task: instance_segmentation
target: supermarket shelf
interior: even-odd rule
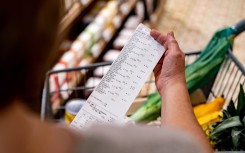
[[[104,52],[106,51],[107,47],[107,46],[113,39],[113,38],[116,34],[122,25],[117,28],[115,26],[112,32],[112,37],[108,42],[102,39],[97,42],[101,44],[101,52],[99,56],[98,57]],[[77,73],[75,74],[74,74],[68,84],[69,84],[69,87],[72,88],[76,87],[78,84],[83,78],[83,77],[82,73]],[[121,19],[123,25],[125,21],[129,15],[131,13],[137,2],[137,0],[131,0],[127,2],[129,3],[128,4],[129,10],[128,14],[121,14]],[[59,98],[53,102],[53,112],[57,112],[55,111],[60,105],[64,104],[64,103],[66,99]],[[97,58],[90,57],[90,58],[85,59],[87,60],[89,64],[91,64],[97,61]]]
[[[82,5],[82,4],[78,2],[74,3],[70,10],[67,13],[62,19],[59,25],[59,32],[58,30],[59,40],[60,38],[59,42],[63,40],[63,36],[64,37],[79,15],[81,15],[81,13],[85,13],[85,11],[91,4],[92,6],[93,0],[90,0],[89,2],[84,5]]]
[[[166,5],[166,0],[159,0],[160,2],[160,3],[158,7],[154,13],[150,16],[151,28],[156,28],[158,24],[160,16],[161,16],[164,9],[165,3]]]

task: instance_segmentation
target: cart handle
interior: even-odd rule
[[[238,35],[244,31],[245,31],[245,19],[244,19],[240,21],[234,26],[234,30],[235,28],[236,32],[235,31],[236,35]]]

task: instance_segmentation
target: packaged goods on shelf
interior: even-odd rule
[[[119,9],[119,3],[122,4],[126,3],[129,10],[131,11],[133,8],[135,3],[128,1],[121,2],[117,1],[108,1],[96,1],[94,7],[84,16],[81,29],[84,29],[76,38],[73,42],[69,41],[62,44],[62,51],[66,51],[65,53],[59,61],[53,68],[52,70],[60,70],[77,66],[86,66],[95,62],[107,45],[107,44],[112,38],[116,31],[121,25],[123,20],[124,21],[128,14],[123,14]],[[86,76],[89,68],[84,68],[79,71],[75,72],[75,71],[70,72],[58,73],[52,74],[49,79],[50,90],[51,94],[51,99],[55,107],[58,107],[64,103],[69,97],[72,91],[67,89],[75,88],[82,79],[87,80]],[[85,86],[92,86],[90,90],[85,90],[85,97],[89,95],[92,91],[92,87],[96,86],[99,82],[98,79],[101,78],[106,71],[108,71],[109,67],[104,67],[102,71],[102,69],[94,71],[94,75],[98,78],[90,78],[86,82]],[[113,55],[113,59],[107,57],[106,61],[113,61],[118,56],[119,52],[117,50],[117,55]],[[75,33],[70,36],[74,37]],[[80,29],[74,29],[75,31]]]
[[[64,54],[61,58],[62,59],[58,62],[65,65],[66,65],[67,68],[70,68],[76,66],[76,64],[78,60],[78,52],[75,50],[70,50],[65,53]]]
[[[122,16],[120,15],[116,15],[113,19],[113,21],[112,22],[115,27],[118,28],[121,26],[122,22]]]
[[[127,29],[125,28],[121,30],[119,34],[119,36],[121,36],[129,38],[131,37],[134,31],[133,29]]]
[[[50,77],[50,91],[52,92],[57,91],[62,88],[66,88],[64,87],[68,86],[68,82],[73,74],[73,72],[66,73],[68,72],[64,72],[62,73],[52,74]],[[60,61],[54,66],[52,70],[60,70],[73,67],[76,66],[77,62],[77,55],[76,51],[68,51],[62,56]],[[63,97],[67,97],[67,95],[65,93]],[[56,94],[54,97],[58,97]]]
[[[59,47],[59,51],[62,52],[64,52],[70,49],[72,44],[72,41],[70,40],[64,40]]]
[[[122,36],[120,36],[116,38],[113,43],[113,48],[117,50],[121,50],[125,44],[129,41],[129,38]]]
[[[103,61],[113,62],[119,55],[120,54],[120,50],[116,50],[112,49],[110,51],[109,49],[103,57]]]
[[[88,4],[91,0],[80,0],[81,4],[84,5]]]
[[[121,50],[126,43],[127,43],[131,36],[134,30],[142,20],[142,18],[138,16],[134,15],[132,16],[130,16],[127,20],[124,25],[124,27],[120,32],[118,36],[114,41],[113,44],[113,48],[116,49]]]
[[[78,37],[77,39],[82,42],[83,42],[85,50],[87,50],[98,40],[101,35],[102,31],[101,27],[99,27],[99,25],[92,23],[91,23]]]
[[[118,6],[116,1],[109,1],[105,7],[101,10],[92,23],[89,24],[85,29],[77,38],[80,41],[85,45],[84,47],[88,54],[91,54],[91,47],[101,38],[103,30],[105,29],[112,24],[112,20],[115,16],[117,13],[117,6]],[[95,47],[95,51],[96,53],[97,49],[100,49],[100,44],[97,44]],[[111,36],[109,32],[107,32],[107,39]],[[96,54],[95,52],[95,56],[99,56]],[[111,28],[110,26],[109,28]]]
[[[125,15],[129,13],[130,10],[129,3],[127,2],[123,3],[122,3],[119,8],[120,12]]]
[[[62,57],[60,61],[54,66],[52,70],[60,70],[72,67],[75,65],[75,60],[73,59],[76,59],[75,54],[72,52],[66,52]],[[65,83],[63,82],[67,81],[68,77],[66,72],[62,73],[60,73],[51,75],[50,83],[51,91],[52,91],[58,87],[60,87]]]
[[[67,73],[60,73],[56,74],[52,74],[50,77],[50,91],[52,92],[57,91],[60,87],[65,81],[67,77]],[[66,67],[65,65],[61,64],[58,63],[53,69],[54,70],[58,70],[65,69]]]
[[[79,64],[79,66],[84,67],[82,66],[86,66],[92,63],[90,61],[92,60],[89,58],[85,58],[84,60],[83,58]],[[84,69],[82,70],[81,71],[82,74],[86,74],[86,70]]]
[[[81,59],[85,52],[85,45],[83,41],[76,40],[72,43],[71,48],[71,50],[74,52],[76,52],[78,61]]]
[[[138,1],[136,4],[135,11],[136,15],[139,19],[140,21],[144,20],[145,14],[145,7],[143,1]]]
[[[100,83],[101,79],[102,78],[96,77],[90,77],[87,81],[85,85],[86,90],[85,90],[84,94],[85,92],[85,98],[88,98],[89,96],[92,92],[94,88],[95,87]]]
[[[131,29],[135,29],[142,20],[140,20],[142,19],[137,16],[135,14],[134,16],[130,16],[126,22],[125,23],[124,27],[127,28]]]
[[[68,91],[69,87],[69,82],[65,82],[61,87],[60,89],[62,90],[60,93],[62,99],[68,99],[69,95],[70,97],[71,91]]]
[[[109,71],[110,67],[110,65],[107,66],[99,67],[94,70],[94,76],[97,77],[103,77],[103,75],[107,73]]]
[[[109,1],[106,6],[107,7],[103,8],[95,19],[94,22],[96,23],[103,29],[110,25],[110,22],[111,24],[114,17],[115,17],[118,11],[118,5],[117,1]]]
[[[109,26],[103,31],[102,36],[105,41],[108,42],[110,41],[113,35],[114,29],[115,29],[114,25],[110,24],[112,25]]]
[[[93,88],[99,84],[101,80],[101,78],[97,77],[90,77],[87,81],[85,85],[85,87],[89,88]]]
[[[104,42],[101,40],[99,41],[95,44],[92,46],[91,51],[92,57],[96,59],[97,58],[98,58],[101,53],[103,48],[102,49]]]
[[[92,9],[87,13],[86,14],[83,19],[82,21],[84,25],[87,25],[94,21],[95,18],[99,13],[106,5],[106,1],[97,1]]]

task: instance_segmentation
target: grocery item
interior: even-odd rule
[[[103,61],[105,61],[112,62],[113,61],[119,56],[120,52],[121,51],[117,50],[111,49],[110,51],[109,49],[103,57]]]
[[[221,151],[244,151],[245,149],[245,100],[245,96],[244,92],[243,87],[244,86],[240,85],[240,90],[237,99],[238,99],[237,106],[236,108],[235,105],[233,101],[231,100],[227,109],[223,110],[223,117],[220,122],[217,123],[213,125],[213,129],[210,134],[210,140],[211,142],[212,140],[214,149]]]
[[[220,111],[215,111],[213,112],[212,112],[208,114],[202,116],[198,118],[197,117],[198,122],[201,126],[206,125],[212,122],[216,122],[220,121]]]
[[[117,50],[121,50],[125,44],[129,41],[129,38],[124,36],[119,36],[114,40],[113,44],[113,48]]]
[[[112,24],[113,22],[114,27],[119,28],[121,26],[122,22],[122,16],[120,15],[116,15],[113,19]]]
[[[71,92],[72,91],[67,90],[69,89],[69,82],[66,82],[63,84],[62,85],[60,88],[61,92],[60,90],[60,94],[61,98],[66,99],[70,96]]]
[[[108,42],[110,41],[113,35],[114,30],[115,28],[113,24],[110,25],[103,31],[102,36],[105,41]]]
[[[54,66],[52,70],[60,70],[73,67],[76,66],[77,60],[77,53],[75,51],[69,50],[71,51],[68,51],[62,56],[60,61]],[[50,90],[51,92],[56,91],[60,89],[60,87],[62,87],[65,82],[69,81],[69,80],[71,77],[72,73],[62,72],[63,73],[52,74],[50,77]]]
[[[85,50],[85,45],[83,41],[76,40],[72,43],[71,48],[71,50],[75,52],[76,52],[78,61],[84,56]]]
[[[89,65],[90,63],[90,59],[89,58],[85,58],[84,60],[83,58],[79,64],[79,66],[83,67]],[[87,73],[86,72],[86,69],[82,69],[81,72],[83,74]]]
[[[109,1],[106,6],[107,7],[103,8],[95,19],[94,22],[99,25],[102,29],[104,29],[111,23],[112,23],[114,17],[116,16],[118,10],[117,6],[118,8],[118,2],[116,1]]]
[[[148,97],[146,102],[129,118],[131,118],[136,121],[142,121],[147,122],[153,120],[158,117],[160,116],[161,112],[160,113],[159,108],[161,108],[161,102],[159,102],[161,99],[160,94],[159,96],[158,92],[155,92],[148,96]]]
[[[61,63],[65,65],[66,65],[67,68],[70,68],[75,66],[78,58],[78,55],[76,51],[71,50],[67,51],[66,53],[64,53],[59,62],[60,63]]]
[[[59,48],[60,53],[61,52],[64,52],[70,49],[71,45],[72,45],[72,41],[70,40],[64,40],[61,44]]]
[[[212,102],[204,104],[198,105],[193,108],[195,116],[198,118],[199,118],[214,112],[219,112],[222,108],[224,104],[225,100],[223,97],[217,97],[217,98],[212,101]]]
[[[70,100],[66,103],[65,108],[65,122],[68,124],[70,124],[75,117],[76,115],[82,107],[86,101],[87,100],[81,99],[73,99],[71,100]]]
[[[145,15],[145,7],[143,1],[139,1],[136,3],[135,12],[135,13],[139,20],[142,21],[144,19]]]
[[[107,73],[109,71],[110,67],[110,65],[107,66],[99,67],[94,70],[94,76],[97,77],[103,77],[103,75]]]
[[[119,36],[121,36],[129,38],[131,37],[134,31],[133,29],[127,29],[125,28],[121,30],[119,34]]]
[[[78,37],[77,39],[80,41],[84,42],[85,46],[86,51],[87,50],[90,49],[90,48],[100,37],[102,33],[102,29],[98,24],[92,23],[91,23]]]
[[[120,12],[125,15],[128,14],[130,10],[129,3],[122,3],[119,8]]]
[[[52,74],[50,77],[50,90],[51,92],[56,91],[60,88],[60,87],[65,81],[67,77],[67,73],[59,73],[57,74]],[[58,63],[58,65],[57,63],[53,69],[54,70],[59,70],[67,68],[67,66],[66,65],[62,63]]]
[[[90,77],[87,81],[85,85],[86,90],[85,88],[84,93],[84,97],[87,98],[88,98],[93,91],[94,88],[100,83],[101,79],[102,78],[96,77]]]
[[[139,16],[133,15],[135,16],[130,16],[127,20],[124,25],[125,28],[130,29],[135,29],[141,21],[141,18],[137,17]]]
[[[91,0],[81,0],[80,2],[84,5],[88,4]]]
[[[101,41],[99,41],[95,44],[93,45],[91,49],[91,53],[93,58],[98,58],[100,55],[102,51],[103,43],[102,39]]]

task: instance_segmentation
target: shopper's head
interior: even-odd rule
[[[49,67],[49,62],[53,55],[52,51],[54,42],[56,36],[59,14],[59,0],[28,0],[16,1],[6,0],[1,2],[0,9],[0,110],[9,105],[14,101],[20,101],[28,105],[32,108],[37,110],[40,104],[39,102],[41,91],[42,82],[44,78],[45,74]]]

